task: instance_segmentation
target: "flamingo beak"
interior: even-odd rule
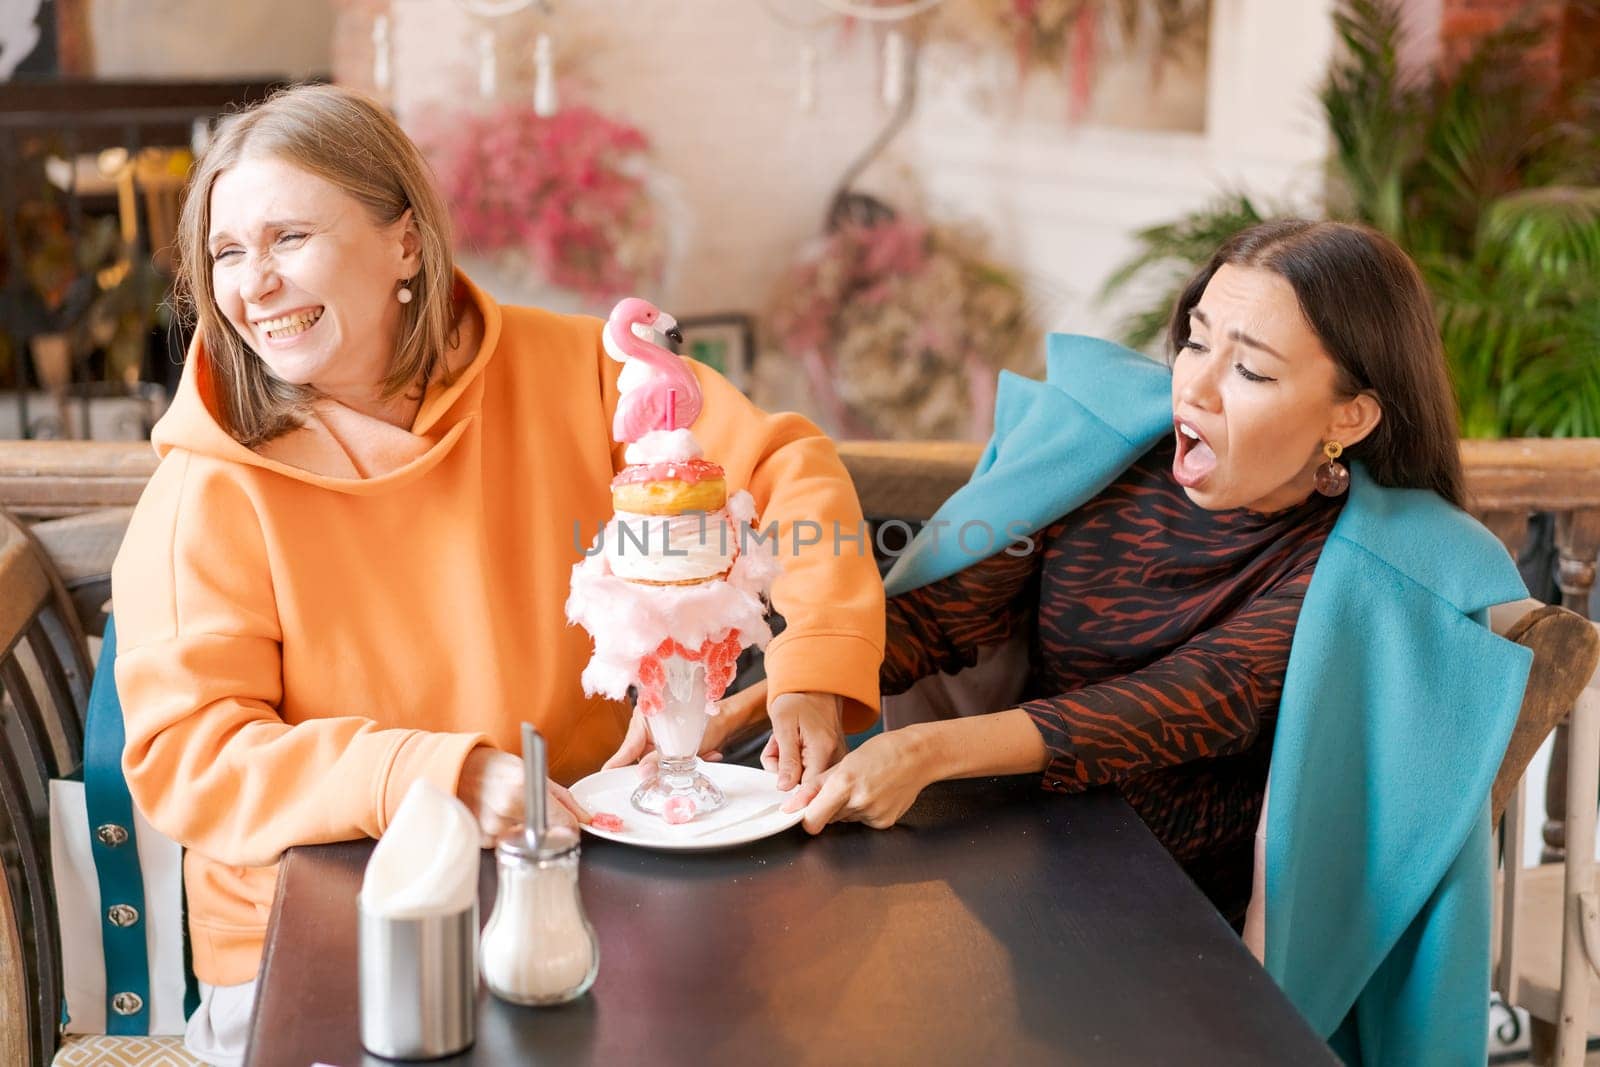
[[[683,334],[680,328],[674,326],[665,331],[665,335],[675,346],[683,344]]]

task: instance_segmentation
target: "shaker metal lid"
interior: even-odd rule
[[[539,847],[535,847],[524,826],[518,825],[502,834],[495,845],[497,853],[525,861],[552,859],[566,854],[578,848],[580,841],[580,836],[577,831],[565,825],[549,826]]]

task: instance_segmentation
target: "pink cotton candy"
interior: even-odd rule
[[[677,825],[689,822],[696,816],[696,806],[694,800],[687,796],[674,796],[667,800],[663,809],[662,816],[667,823]]]
[[[727,578],[686,586],[653,586],[625,581],[612,573],[603,553],[592,554],[574,566],[566,613],[569,621],[583,626],[594,637],[595,651],[581,678],[586,693],[621,700],[640,677],[641,666],[669,639],[688,649],[699,650],[708,642],[720,642],[732,631],[737,634],[737,649],[748,646],[764,648],[771,638],[765,596],[781,566],[771,540],[740,553]],[[729,498],[727,510],[739,527],[747,526],[754,517],[754,503],[748,492],[740,491]],[[719,682],[727,671],[727,656],[720,649],[714,664]]]

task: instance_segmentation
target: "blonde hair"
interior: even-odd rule
[[[228,119],[193,167],[177,233],[179,264],[176,290],[179,306],[196,324],[219,422],[227,433],[246,447],[254,447],[298,426],[316,390],[279,380],[241,339],[220,311],[213,288],[209,247],[210,197],[220,174],[247,157],[271,157],[326,179],[362,204],[376,224],[389,225],[399,221],[409,208],[420,243],[419,271],[408,281],[414,299],[401,307],[401,337],[381,390],[387,400],[439,375],[448,378],[447,350],[454,327],[453,272],[448,216],[422,154],[391,116],[365,95],[330,85],[304,85],[280,91],[254,107]]]

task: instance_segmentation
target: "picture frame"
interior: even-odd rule
[[[753,316],[743,313],[716,313],[682,318],[677,322],[684,339],[676,347],[677,353],[711,366],[748,396],[752,383],[751,369],[755,351]]]

